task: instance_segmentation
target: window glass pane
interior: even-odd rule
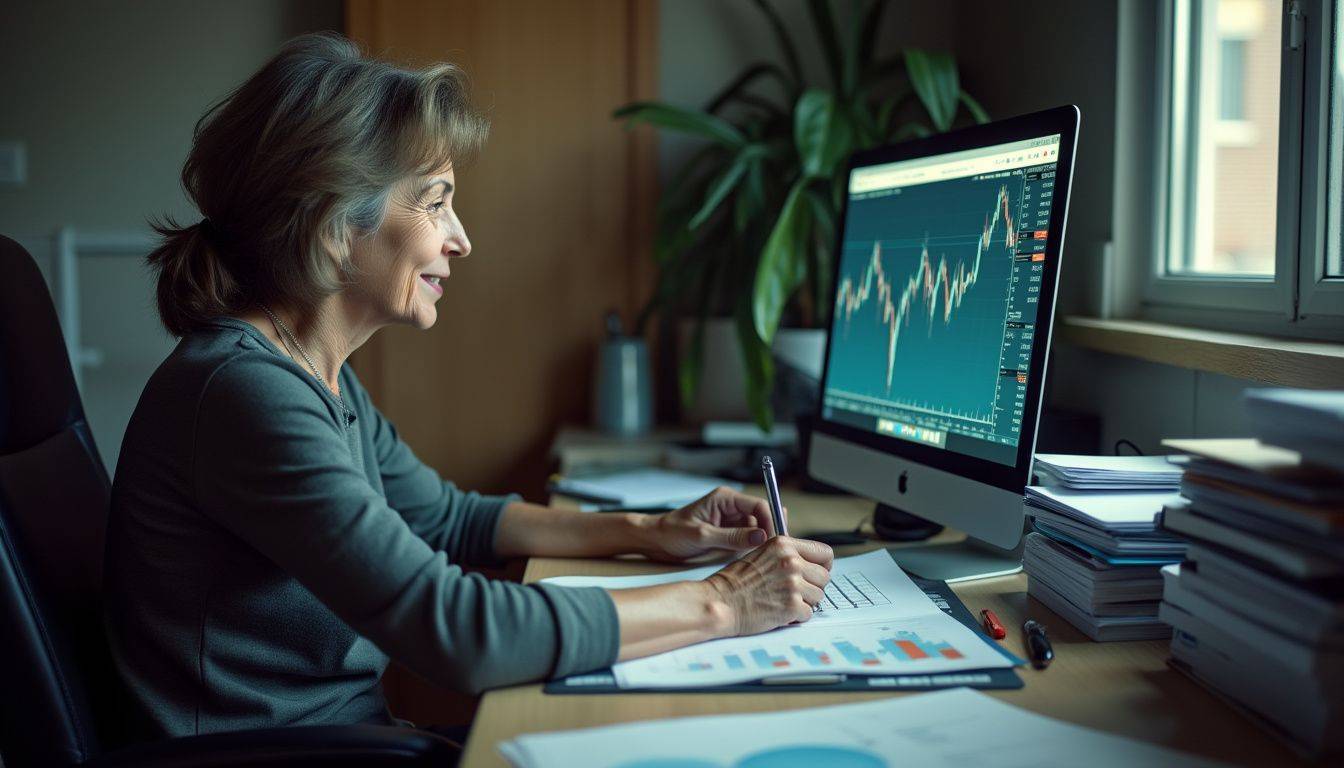
[[[1337,3],[1335,9],[1333,44],[1330,85],[1331,100],[1330,111],[1330,132],[1327,216],[1329,231],[1325,269],[1327,277],[1339,278],[1344,276],[1344,235],[1341,220],[1344,216],[1344,195],[1340,192],[1344,183],[1344,38],[1341,34],[1344,30],[1344,3]]]
[[[1167,265],[1168,274],[1272,278],[1275,266],[1282,0],[1213,0],[1178,4],[1188,23],[1176,25],[1178,51],[1173,58],[1172,203]]]

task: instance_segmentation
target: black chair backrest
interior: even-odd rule
[[[30,765],[77,765],[98,754],[108,734],[100,734],[94,712],[109,712],[118,689],[102,624],[101,570],[111,487],[88,426],[50,294],[32,257],[16,242],[0,236],[0,706],[0,752],[8,768]]]

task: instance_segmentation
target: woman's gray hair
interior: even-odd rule
[[[488,122],[470,104],[463,72],[446,62],[414,70],[363,57],[356,44],[332,32],[296,37],[246,82],[208,110],[195,126],[193,147],[181,173],[184,189],[206,219],[183,228],[171,219],[151,223],[163,239],[147,260],[157,272],[157,301],[161,320],[170,333],[181,337],[216,317],[236,314],[256,304],[312,305],[342,288],[350,271],[351,237],[375,232],[384,214],[391,189],[402,179],[466,162],[479,152],[489,132]]]

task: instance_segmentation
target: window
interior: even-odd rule
[[[1219,42],[1219,104],[1218,115],[1220,122],[1220,130],[1227,122],[1244,122],[1246,118],[1245,94],[1246,88],[1246,63],[1248,40],[1244,37],[1235,37],[1223,35]],[[1267,36],[1263,34],[1256,35],[1258,44],[1262,47]]]
[[[1149,243],[1140,305],[1144,315],[1159,319],[1265,332],[1344,337],[1344,97],[1344,36],[1339,35],[1344,0],[1169,0],[1122,12],[1121,56],[1144,55],[1133,37],[1156,39],[1157,56],[1150,68],[1156,86],[1136,97],[1157,131],[1135,157],[1151,161],[1152,179],[1137,207],[1147,210],[1147,232],[1131,236],[1128,253],[1142,253],[1142,242]],[[1124,19],[1125,14],[1151,14],[1138,25]],[[1137,70],[1122,58],[1120,72]],[[1117,174],[1134,173],[1117,163]],[[1117,178],[1117,195],[1126,191]]]

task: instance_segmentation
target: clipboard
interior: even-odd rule
[[[925,691],[956,687],[967,687],[985,690],[1011,690],[1023,688],[1024,684],[1013,668],[962,671],[947,673],[901,675],[845,675],[839,682],[816,683],[789,683],[787,678],[775,678],[768,684],[761,681],[699,688],[619,688],[610,669],[548,681],[543,687],[543,693],[551,695],[574,695],[649,692],[672,694],[681,693],[750,693],[892,691]],[[977,637],[1017,666],[1026,664],[1024,660],[1008,651],[985,634],[976,619],[945,582],[921,579],[911,576],[912,581],[943,611],[970,629]]]

